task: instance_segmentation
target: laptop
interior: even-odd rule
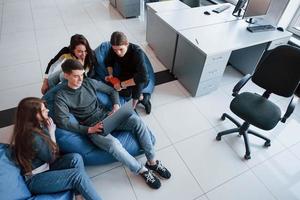
[[[112,132],[114,130],[124,121],[130,117],[134,112],[134,110],[132,104],[132,99],[121,106],[117,111],[112,114],[108,116],[102,121],[103,123],[103,131],[101,134],[101,135],[106,136]]]

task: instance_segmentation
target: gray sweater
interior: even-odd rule
[[[70,88],[67,84],[57,92],[55,99],[54,106],[55,115],[54,120],[58,127],[71,131],[85,134],[88,132],[88,128],[106,117],[109,111],[104,106],[100,104],[97,98],[96,92],[99,91],[108,94],[113,104],[120,104],[118,93],[111,87],[103,83],[103,82],[88,78],[83,81],[81,88],[75,89]],[[71,120],[71,114],[76,118],[76,120]]]

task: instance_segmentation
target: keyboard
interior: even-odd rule
[[[275,27],[271,25],[260,25],[258,26],[251,26],[247,27],[247,30],[251,32],[260,32],[267,31],[271,31],[275,30]]]
[[[219,7],[218,7],[213,10],[212,11],[216,13],[220,13],[226,10],[232,6],[228,5],[223,5]]]

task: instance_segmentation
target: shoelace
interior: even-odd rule
[[[144,174],[144,175],[146,178],[146,182],[150,181],[151,182],[153,183],[155,181],[154,177],[151,172],[150,170],[149,172]]]
[[[157,168],[158,169],[162,170],[164,173],[166,170],[166,169],[162,164],[160,161],[158,161]]]

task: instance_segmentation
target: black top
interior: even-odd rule
[[[105,61],[105,65],[108,67],[113,67],[116,65],[114,64],[119,64],[120,68],[120,74],[118,78],[122,81],[124,81],[133,78],[136,84],[141,83],[146,83],[149,81],[149,77],[147,69],[145,62],[145,55],[142,49],[137,45],[130,43],[129,44],[128,49],[126,53],[123,57],[119,57],[113,50],[112,48],[111,48],[107,57]]]
[[[52,64],[53,64],[64,54],[66,54],[71,53],[69,48],[67,47],[63,47],[54,58],[52,58],[48,64],[46,69],[45,74],[48,74],[49,72],[49,70]]]

